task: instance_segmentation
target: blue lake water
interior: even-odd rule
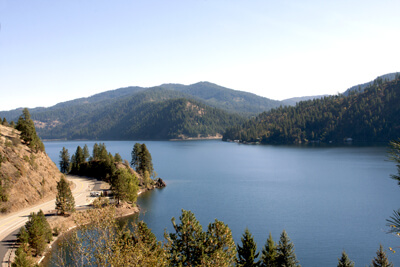
[[[193,211],[205,230],[208,224],[216,218],[228,224],[232,231],[235,241],[239,243],[246,226],[251,231],[261,251],[271,231],[275,243],[279,241],[280,234],[284,228],[295,245],[296,255],[302,266],[336,266],[342,251],[345,250],[351,259],[359,266],[369,265],[381,243],[386,248],[389,258],[396,266],[400,264],[400,253],[392,254],[387,247],[397,247],[400,243],[400,238],[387,233],[386,221],[392,214],[393,210],[400,208],[400,187],[389,177],[396,172],[395,164],[387,160],[387,148],[382,146],[255,146],[213,141],[151,142],[145,141],[152,156],[154,168],[158,174],[168,184],[165,189],[157,190],[143,194],[138,198],[138,202],[144,212],[141,216],[159,239],[163,240],[164,228],[169,232],[173,231],[171,217],[179,218],[182,209]],[[79,144],[82,148],[86,143],[92,149],[94,141],[71,141],[69,142],[45,142],[46,152],[58,164],[60,152],[63,146],[67,148],[72,156]],[[123,159],[131,160],[131,152],[135,141],[105,141],[107,150],[114,154],[119,152]]]

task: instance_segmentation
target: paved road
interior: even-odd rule
[[[54,210],[55,206],[55,199],[53,199],[44,203],[33,206],[17,212],[5,215],[0,217],[0,252],[1,266],[5,267],[8,266],[9,256],[12,246],[16,239],[16,235],[21,227],[25,224],[31,212],[38,212],[41,208],[45,213],[50,210]],[[76,186],[72,191],[73,195],[74,195],[76,207],[84,206],[89,204],[90,200],[89,193],[92,189],[99,190],[100,188],[100,183],[96,180],[81,177],[71,176],[67,176],[68,180],[74,182]]]

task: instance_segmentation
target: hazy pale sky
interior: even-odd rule
[[[201,81],[208,81],[228,88],[250,92],[266,97],[279,100],[297,96],[335,94],[357,84],[367,82],[383,74],[400,71],[400,1],[372,0],[355,1],[347,0],[324,1],[318,0],[249,1],[237,0],[158,0],[113,0],[0,0],[0,110],[8,110],[20,107],[52,106],[56,103],[128,86],[141,86],[148,87],[168,83],[192,84]]]

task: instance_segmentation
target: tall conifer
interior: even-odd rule
[[[264,267],[277,267],[277,247],[272,237],[271,233],[269,233],[269,236],[265,245],[262,251],[262,257],[261,266]]]
[[[341,267],[354,267],[354,262],[350,260],[348,256],[344,250],[342,253],[341,259],[340,257],[338,260],[338,265],[336,266]]]
[[[295,254],[294,250],[294,246],[292,242],[290,240],[285,230],[283,230],[280,239],[277,249],[278,253],[277,260],[278,266],[282,266],[291,267],[300,266]]]
[[[55,208],[59,214],[64,215],[67,213],[72,213],[75,209],[75,201],[73,196],[69,185],[67,180],[65,179],[64,175],[62,175],[60,180],[57,184],[57,186],[56,207]]]
[[[238,257],[237,266],[244,267],[248,267],[259,266],[260,262],[256,260],[259,254],[260,253],[256,253],[257,251],[257,246],[255,241],[248,228],[246,228],[242,238],[241,237],[242,246],[238,245],[237,246]]]
[[[389,261],[385,252],[383,249],[382,245],[380,243],[380,246],[376,253],[377,255],[372,261],[372,266],[375,267],[393,267],[393,264],[390,262]]]
[[[62,173],[68,173],[68,172],[70,168],[70,156],[68,150],[64,146],[60,152],[60,159],[59,163],[60,165],[60,169]]]

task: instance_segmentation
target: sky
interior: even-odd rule
[[[292,97],[340,93],[352,86],[370,81],[383,74],[400,71],[400,15],[400,1],[372,0],[355,1],[287,0],[278,1],[266,0],[179,0],[112,0],[0,0],[0,110],[9,110],[21,107],[49,107],[57,103],[127,86],[151,87],[166,83],[178,83],[187,85],[203,81],[211,82],[228,88],[249,92],[272,99],[280,100]]]

